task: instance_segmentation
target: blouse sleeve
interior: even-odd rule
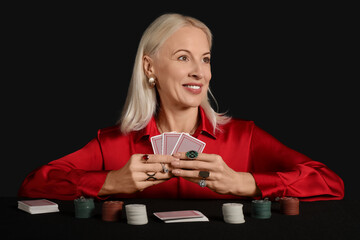
[[[257,185],[261,191],[263,198],[268,197],[272,199],[285,196],[292,197],[297,197],[304,201],[329,200],[338,200],[344,198],[344,184],[341,178],[326,166],[324,164],[312,160],[306,156],[287,147],[270,135],[261,129],[255,126],[253,130],[250,151],[251,151],[252,173],[255,179]]]
[[[77,151],[45,165],[31,172],[24,180],[19,190],[19,196],[35,198],[44,198],[66,200],[72,200],[81,196],[99,198],[97,195],[104,183],[108,172],[103,170],[103,159],[99,142],[97,138],[95,138],[82,148]]]

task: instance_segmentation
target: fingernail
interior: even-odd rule
[[[175,176],[176,175],[180,173],[180,170],[174,169],[176,170],[172,170],[172,172]]]
[[[179,158],[181,155],[181,153],[174,153],[173,156],[177,158]]]

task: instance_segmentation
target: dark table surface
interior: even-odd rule
[[[121,199],[125,205],[134,203],[145,204],[147,208],[149,223],[145,225],[137,226],[127,224],[125,211],[123,212],[122,219],[118,222],[104,222],[101,218],[101,201],[95,202],[95,216],[87,219],[78,219],[74,217],[74,208],[73,201],[67,201],[51,200],[59,204],[60,212],[32,215],[17,208],[17,201],[24,199],[0,197],[1,215],[0,228],[2,239],[109,239],[207,239],[319,239],[359,239],[360,233],[360,200],[305,202],[300,202],[300,216],[287,216],[279,213],[279,202],[272,202],[272,215],[270,219],[260,220],[251,217],[251,201],[245,200],[211,200],[157,199]],[[152,212],[163,211],[172,211],[174,210],[199,210],[209,218],[210,222],[176,223],[163,223],[154,216]],[[228,224],[223,221],[221,208],[223,203],[234,202],[242,203],[246,223],[240,224]]]

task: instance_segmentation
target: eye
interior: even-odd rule
[[[210,63],[210,57],[204,57],[203,60],[204,63]]]
[[[188,61],[188,57],[184,55],[182,57],[181,55],[178,59],[178,60],[183,61]]]

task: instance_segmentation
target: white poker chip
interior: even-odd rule
[[[129,204],[125,206],[127,218],[127,223],[131,225],[143,225],[148,223],[147,213],[146,209],[146,205],[140,204]]]
[[[239,203],[224,203],[222,207],[222,209],[224,220],[226,223],[235,224],[240,224],[245,222],[244,216],[243,213],[243,204]]]

